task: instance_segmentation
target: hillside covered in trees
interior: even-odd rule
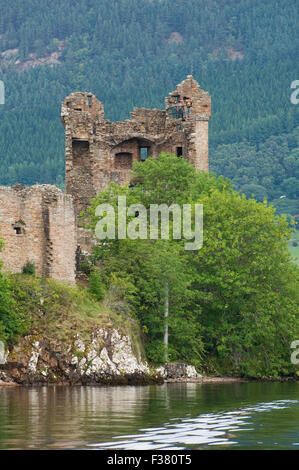
[[[210,169],[231,178],[234,189],[241,189],[249,197],[253,192],[259,201],[265,197],[274,202],[279,211],[295,215],[299,213],[298,201],[299,151],[299,107],[290,102],[291,82],[299,78],[297,25],[298,21],[297,0],[215,0],[207,2],[199,0],[16,0],[12,3],[0,0],[0,78],[6,85],[6,104],[0,107],[0,154],[1,164],[0,185],[45,183],[64,184],[64,131],[60,121],[60,102],[72,91],[92,91],[104,103],[106,117],[112,120],[124,120],[134,107],[164,107],[164,97],[191,72],[202,87],[212,95],[212,116],[210,130]]]

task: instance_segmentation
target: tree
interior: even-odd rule
[[[186,261],[186,254],[183,241],[146,239],[142,240],[118,239],[107,241],[95,249],[95,256],[100,262],[108,284],[111,274],[128,277],[137,288],[138,293],[132,303],[147,334],[147,340],[146,347],[149,358],[156,362],[171,359],[184,359],[199,364],[201,355],[202,345],[200,333],[200,323],[194,327],[193,308],[194,296],[189,287],[193,280],[192,265]],[[170,205],[174,202],[183,202],[187,197],[191,199],[191,183],[195,181],[195,172],[193,167],[185,160],[163,153],[157,160],[149,159],[145,171],[143,166],[137,164],[135,178],[143,184],[138,183],[133,189],[119,187],[112,183],[107,190],[103,191],[94,199],[88,212],[89,216],[88,227],[95,227],[98,220],[96,216],[96,208],[99,204],[108,202],[117,209],[117,199],[119,195],[126,196],[128,206],[132,204],[142,204],[148,211],[151,204],[166,204]],[[128,228],[130,223],[136,216],[131,216],[128,221]],[[172,225],[169,232],[171,237],[172,231]],[[161,234],[161,226],[158,233]]]
[[[298,335],[299,330],[298,285],[298,268],[291,263],[286,241],[290,237],[291,231],[285,218],[275,217],[275,209],[265,203],[258,203],[252,199],[247,199],[234,191],[230,192],[216,190],[199,198],[204,206],[204,243],[195,260],[197,274],[194,287],[202,293],[202,312],[201,319],[206,351],[210,370],[255,377],[276,376],[290,373],[293,369],[289,359],[289,345]]]
[[[100,265],[108,286],[112,272],[130,279],[136,290],[131,302],[132,309],[138,317],[147,337],[147,356],[156,362],[163,362],[165,351],[163,340],[167,324],[165,320],[169,321],[169,359],[180,359],[204,366],[209,370],[248,376],[274,376],[294,373],[294,368],[289,359],[289,345],[298,333],[298,269],[291,263],[286,241],[290,236],[291,231],[286,220],[275,215],[275,209],[265,203],[258,203],[232,190],[228,180],[196,171],[187,161],[168,154],[162,154],[156,159],[150,159],[134,165],[135,188],[119,187],[114,184],[94,198],[88,211],[89,219],[87,225],[94,229],[97,222],[96,207],[103,202],[110,202],[115,208],[118,195],[126,195],[128,204],[143,204],[147,210],[154,203],[204,204],[204,245],[197,251],[189,251],[184,248],[184,239],[157,240],[117,239],[100,244],[95,250],[95,258]]]

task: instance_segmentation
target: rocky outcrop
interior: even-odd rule
[[[159,367],[155,372],[162,376],[166,380],[172,381],[177,381],[189,379],[194,379],[196,380],[201,379],[202,376],[197,372],[194,366],[185,364],[186,363],[173,362],[175,363],[167,363],[163,366]]]
[[[163,381],[157,373],[151,374],[149,366],[134,354],[130,337],[122,334],[116,330],[96,329],[89,338],[85,339],[75,336],[72,344],[65,344],[61,342],[55,342],[31,336],[24,337],[18,345],[14,346],[6,355],[5,363],[0,366],[0,380],[7,383],[14,382],[21,384],[73,384],[146,383]]]
[[[142,384],[188,381],[197,381],[201,379],[194,366],[178,363],[168,363],[155,369],[150,369],[149,365],[140,357],[140,353],[134,350],[130,336],[122,334],[116,329],[110,329],[98,328],[88,337],[83,338],[76,334],[72,342],[65,343],[61,341],[55,341],[31,335],[23,338],[20,342],[5,353],[3,362],[0,366],[0,385],[20,384],[25,385],[59,384],[64,385],[111,384]]]

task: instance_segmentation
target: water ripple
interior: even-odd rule
[[[125,435],[113,437],[114,441],[88,444],[87,445],[98,449],[145,450],[167,449],[168,450],[181,449],[206,445],[234,445],[239,443],[235,440],[237,437],[230,432],[246,431],[250,431],[254,429],[249,427],[253,413],[261,413],[288,408],[294,404],[298,404],[299,400],[276,400],[278,401],[265,402],[249,407],[242,408],[238,410],[225,412],[202,414],[195,418],[188,418],[180,419],[178,423],[173,423],[173,418],[171,423],[165,423],[162,427],[152,428],[141,428],[138,434]]]

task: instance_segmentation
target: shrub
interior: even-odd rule
[[[25,274],[34,275],[35,273],[35,263],[33,262],[27,261],[27,262],[24,266],[22,271],[24,275]]]
[[[0,271],[0,340],[11,343],[13,341],[19,336],[23,334],[27,331],[28,325],[28,319],[18,307],[18,306],[12,295],[12,289],[11,280],[9,277],[5,277]]]
[[[94,268],[90,273],[89,278],[89,286],[90,292],[94,295],[97,300],[101,300],[104,298],[105,292],[105,288],[100,271],[98,269]]]

